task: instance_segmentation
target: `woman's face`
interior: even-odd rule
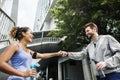
[[[28,42],[32,42],[33,37],[34,37],[31,29],[27,29],[29,30],[25,33],[24,34],[24,39]]]

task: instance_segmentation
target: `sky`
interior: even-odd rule
[[[27,26],[31,28],[33,30],[35,18],[37,6],[38,0],[19,0],[18,14],[18,21],[17,26],[18,26],[22,27]]]

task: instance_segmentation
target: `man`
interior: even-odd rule
[[[91,38],[91,42],[88,44],[86,48],[79,52],[68,52],[62,51],[60,52],[64,55],[62,56],[67,56],[72,59],[76,59],[79,60],[83,59],[87,56],[92,60],[93,60],[94,63],[93,68],[95,69],[96,73],[95,75],[97,76],[97,80],[120,80],[120,46],[119,42],[112,37],[113,36],[107,35],[98,35],[98,28],[96,24],[91,22],[85,25],[85,32],[88,38]],[[100,75],[98,73],[98,70],[103,70],[104,73],[102,73],[106,75],[102,77],[100,77]]]

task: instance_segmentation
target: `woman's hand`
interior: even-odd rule
[[[23,73],[23,77],[36,77],[37,75],[36,69],[30,69],[32,70],[27,70],[27,71]]]

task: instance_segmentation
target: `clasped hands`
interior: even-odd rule
[[[68,52],[64,51],[59,51],[58,53],[59,55],[64,57],[67,56],[68,56]]]

